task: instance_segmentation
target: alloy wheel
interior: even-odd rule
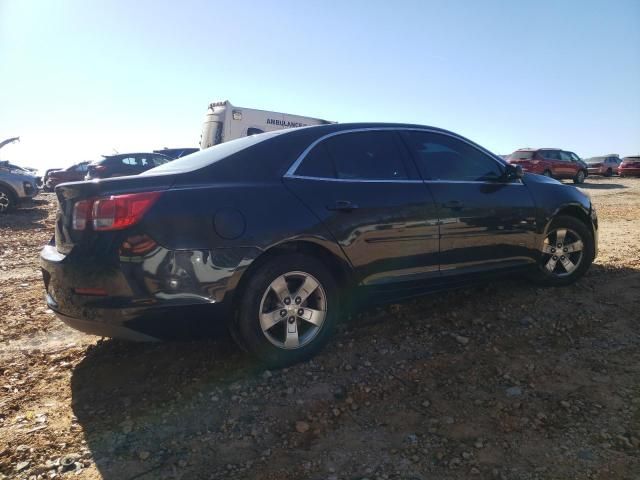
[[[11,203],[11,201],[9,197],[5,192],[1,191],[0,192],[0,212],[4,212],[8,211]]]
[[[272,281],[262,296],[259,312],[260,326],[265,337],[275,346],[282,349],[295,349],[305,346],[315,338],[323,326],[327,313],[327,297],[324,289],[318,280],[310,274],[299,271],[294,271],[281,275]]]
[[[577,182],[579,183],[583,183],[585,178],[585,175],[583,171],[579,171],[577,175]]]
[[[543,255],[541,263],[543,269],[549,274],[559,277],[566,277],[572,274],[580,265],[583,259],[584,253],[584,244],[581,238],[575,231],[565,228],[559,228],[550,232],[545,239],[543,244],[542,251]]]

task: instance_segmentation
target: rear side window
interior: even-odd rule
[[[401,133],[417,163],[423,178],[434,180],[465,181],[487,181],[496,180],[502,177],[502,169],[498,162],[483,152],[463,141],[449,136],[431,132],[413,131],[406,131]]]
[[[337,135],[325,140],[327,152],[333,161],[336,177],[340,179],[390,180],[398,180],[409,179],[402,159],[403,155],[395,135],[392,131],[364,131]]]
[[[528,160],[532,159],[534,155],[534,151],[516,151],[509,156],[509,160]]]
[[[294,173],[300,176],[322,178],[336,178],[346,180],[405,180],[410,178],[406,163],[406,152],[394,131],[362,131],[335,135],[317,144],[305,157],[302,163]]]
[[[542,156],[544,159],[551,160],[560,160],[560,156],[558,151],[547,150],[543,150],[539,152]]]
[[[295,173],[297,175],[308,177],[325,178],[336,178],[336,175],[333,163],[327,152],[325,142],[320,142],[306,155],[302,163]]]
[[[127,165],[134,166],[137,164],[136,159],[135,157],[126,157],[121,159],[122,164]]]

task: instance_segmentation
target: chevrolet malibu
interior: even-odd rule
[[[58,207],[54,239],[40,252],[47,304],[67,325],[92,334],[138,340],[163,340],[196,314],[208,325],[224,325],[242,347],[269,365],[280,366],[298,362],[317,352],[327,342],[342,312],[359,306],[392,302],[520,271],[544,286],[559,287],[574,282],[586,272],[597,252],[597,215],[588,197],[573,187],[543,176],[527,174],[464,137],[438,128],[399,124],[333,124],[260,134],[225,143],[131,177],[62,184],[56,188]]]

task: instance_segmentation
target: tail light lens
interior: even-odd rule
[[[123,229],[131,226],[139,222],[148,209],[154,204],[161,194],[160,192],[146,192],[142,193],[130,194],[112,196],[108,198],[98,199],[93,202],[92,215],[93,228],[97,231],[118,230]]]
[[[75,230],[84,230],[88,221],[90,221],[90,217],[92,202],[92,200],[82,200],[74,204],[72,218],[72,228]]]
[[[84,230],[90,221],[95,231],[121,230],[134,225],[140,221],[144,215],[160,196],[162,192],[143,192],[131,194],[115,195],[105,198],[89,199],[76,202],[73,209],[72,226],[73,230]]]

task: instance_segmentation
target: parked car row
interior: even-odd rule
[[[632,156],[621,158],[616,154],[593,157],[583,160],[578,157],[574,152],[552,148],[542,148],[536,149],[527,148],[517,150],[510,155],[504,157],[509,163],[519,165],[527,172],[539,174],[558,179],[571,179],[578,184],[582,183],[590,175],[599,175],[607,177],[617,174],[621,176],[640,176],[640,156]]]
[[[509,156],[508,162],[522,167],[524,171],[543,175],[557,179],[572,179],[575,184],[582,184],[589,174],[588,169],[588,165],[577,156],[574,152],[553,148],[543,148],[535,149],[527,148],[517,150]]]
[[[149,153],[129,153],[104,156],[100,161],[82,161],[64,169],[48,169],[45,173],[43,187],[45,191],[53,191],[58,184],[75,181],[90,180],[100,178],[110,178],[120,176],[135,175],[170,161],[190,154],[200,150],[197,148],[167,148]]]

